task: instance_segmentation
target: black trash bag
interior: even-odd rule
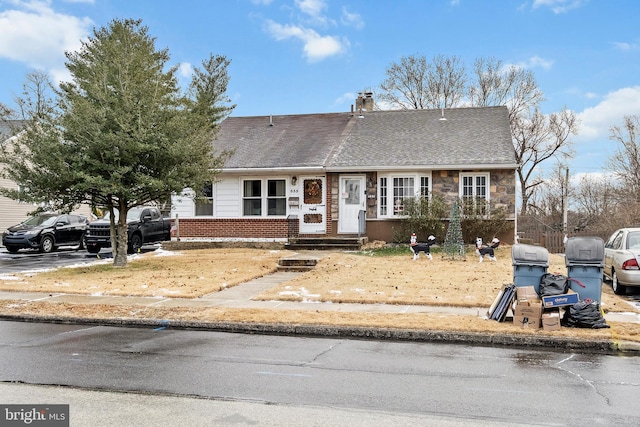
[[[541,276],[539,287],[539,293],[540,297],[549,296],[559,295],[567,293],[570,286],[567,276],[559,274],[550,273],[546,273]]]
[[[581,300],[565,309],[565,312],[561,324],[568,327],[587,328],[596,329],[607,328],[611,327],[606,322],[603,316],[598,302],[586,298],[585,300]]]

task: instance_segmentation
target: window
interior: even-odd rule
[[[268,214],[269,216],[276,215],[286,215],[286,192],[285,194],[286,185],[285,180],[267,180],[267,200]]]
[[[202,193],[202,196],[197,198],[195,204],[195,216],[213,216],[213,187],[212,183],[209,183],[204,186]]]
[[[428,198],[430,193],[429,188],[429,177],[425,176],[421,176],[420,179],[420,196],[423,198]]]
[[[430,193],[430,176],[406,175],[391,175],[389,176],[383,176],[379,178],[378,194],[379,198],[379,208],[380,216],[399,216],[404,215],[405,201],[408,199],[412,199],[418,196],[428,198]],[[391,182],[391,188],[388,187]]]
[[[380,178],[379,192],[380,196],[380,201],[379,205],[380,209],[380,215],[384,216],[388,214],[387,209],[387,178],[382,177],[384,178]]]
[[[282,216],[286,215],[286,180],[282,179],[274,179],[262,180],[259,179],[255,180],[243,180],[243,215],[248,216]]]
[[[404,211],[404,203],[405,199],[409,198],[413,198],[415,196],[414,185],[414,178],[404,177],[397,178],[393,178],[393,215],[402,215]]]
[[[262,201],[261,197],[262,193],[261,191],[262,181],[260,180],[246,180],[243,184],[243,214],[246,216],[262,216],[262,207],[261,205]]]
[[[476,173],[474,174],[461,174],[460,185],[460,196],[464,205],[464,210],[466,214],[485,215],[488,211],[489,193],[488,189],[489,183],[489,173]]]

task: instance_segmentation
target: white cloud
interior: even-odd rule
[[[0,57],[24,63],[31,67],[50,71],[58,69],[54,74],[59,74],[65,59],[64,52],[78,50],[81,45],[80,40],[86,38],[89,33],[93,23],[89,18],[79,18],[74,16],[57,13],[50,8],[50,2],[33,0],[26,2],[18,1],[14,2],[14,9],[0,11]]]
[[[181,77],[190,77],[192,74],[192,67],[191,63],[185,62],[184,62],[179,65],[178,72]]]
[[[579,134],[576,140],[589,141],[599,139],[608,139],[609,134],[609,130],[612,126],[621,124],[625,115],[640,115],[640,86],[634,86],[620,89],[607,94],[600,103],[593,107],[585,109],[582,113],[579,114],[580,122]]]
[[[343,25],[350,26],[355,28],[359,30],[365,27],[364,21],[361,16],[357,13],[353,13],[349,12],[347,8],[343,6],[341,21]]]
[[[623,51],[635,51],[640,50],[640,44],[636,43],[618,42],[614,42],[613,44],[615,48],[616,48]]]
[[[553,11],[556,14],[567,12],[570,10],[578,8],[586,4],[587,0],[534,0],[532,7],[535,9],[539,7],[547,7]]]
[[[333,36],[322,36],[313,30],[299,26],[291,25],[283,25],[269,20],[267,23],[267,31],[277,40],[284,40],[292,38],[302,41],[305,44],[303,48],[305,55],[310,62],[314,62],[322,60],[328,57],[337,55],[345,52],[348,46],[348,42],[342,41],[338,38]]]
[[[298,8],[304,13],[312,17],[317,18],[321,17],[322,13],[327,6],[323,0],[296,0],[295,3]]]
[[[517,67],[527,69],[537,68],[541,68],[544,70],[549,70],[552,66],[554,62],[550,60],[545,59],[538,56],[532,56],[525,61],[514,64]],[[508,66],[509,64],[504,65]]]

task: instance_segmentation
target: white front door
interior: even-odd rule
[[[365,176],[359,176],[349,175],[340,177],[339,215],[338,228],[338,233],[358,233],[359,229],[359,214],[366,209],[365,204],[366,199],[365,190]]]
[[[299,234],[326,234],[326,189],[325,183],[326,181],[324,176],[314,176],[312,177],[299,177],[302,181],[302,202],[300,208]]]

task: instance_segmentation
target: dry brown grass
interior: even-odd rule
[[[256,297],[265,300],[277,300],[439,305],[477,307],[482,315],[493,301],[502,284],[513,282],[513,267],[508,246],[497,250],[498,261],[478,263],[475,256],[469,256],[466,261],[442,259],[438,254],[430,261],[423,257],[414,262],[410,255],[381,257],[342,253],[330,253],[323,257],[315,268]],[[127,268],[114,268],[110,264],[73,268],[64,268],[34,275],[19,275],[20,280],[7,280],[0,275],[0,290],[107,295],[156,296],[194,298],[232,286],[274,271],[279,258],[287,256],[292,252],[237,248],[183,251],[164,256],[165,252],[148,253],[130,262]],[[460,316],[430,313],[410,314],[350,313],[311,311],[214,308],[153,308],[136,305],[122,306],[13,301],[2,301],[0,305],[0,314],[23,314],[97,318],[142,318],[205,321],[305,324],[324,324],[396,328],[527,334],[549,334],[584,338],[640,341],[640,325],[613,322],[610,329],[594,330],[563,329],[551,332],[518,328],[512,324],[483,320],[475,316]],[[633,311],[632,307],[604,286],[602,307],[610,311]],[[563,257],[551,255],[548,271],[566,272]]]
[[[0,277],[0,290],[57,293],[63,293],[118,296],[158,296],[180,298],[194,298],[221,290],[276,271],[278,259],[292,253],[287,251],[277,251],[230,248],[211,250],[197,250],[177,252],[156,251],[135,257],[125,268],[113,267],[112,260],[105,260],[103,264],[69,268],[63,268],[35,274],[29,273],[15,275],[19,280]]]

